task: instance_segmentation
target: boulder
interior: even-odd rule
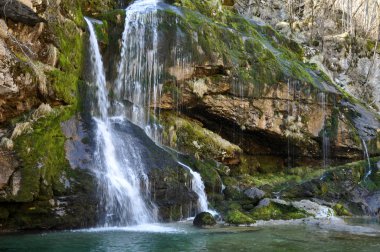
[[[236,209],[235,209],[228,211],[226,218],[225,217],[226,222],[230,224],[241,225],[247,225],[255,223],[255,220],[254,220],[250,217],[247,215]]]
[[[257,204],[260,200],[264,198],[265,194],[265,192],[255,187],[248,189],[244,191],[244,194],[248,197],[254,201],[254,204]]]
[[[261,200],[258,206],[254,210],[250,212],[250,217],[255,220],[285,220],[300,219],[305,218],[311,216],[308,212],[303,209],[300,209],[296,207],[291,205],[291,203],[283,200],[275,199],[270,199],[266,198]]]
[[[197,227],[202,227],[200,228],[208,227],[216,225],[216,221],[212,214],[211,214],[208,212],[202,212],[198,214],[197,214],[194,220],[193,221],[193,225]]]
[[[38,23],[43,22],[44,20],[28,6],[16,0],[17,1],[1,1],[0,4],[0,9],[2,10],[0,13],[0,17],[4,18],[8,18],[14,21],[15,22],[20,22],[28,25],[33,26]]]
[[[317,218],[328,218],[333,216],[335,214],[334,213],[333,209],[329,208],[330,207],[320,205],[317,203],[313,202],[309,200],[303,200],[299,201],[295,201],[291,203],[292,206],[298,209],[306,212],[311,215],[315,216]]]

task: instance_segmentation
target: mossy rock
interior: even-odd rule
[[[230,210],[227,214],[225,218],[225,221],[230,224],[239,225],[247,225],[255,223],[255,220],[253,219],[249,216],[236,209],[232,210]]]
[[[275,202],[269,202],[269,204],[264,206],[260,206],[254,209],[249,215],[252,219],[257,220],[284,220],[299,219],[308,217],[311,216],[304,211],[298,209],[292,206],[288,205],[279,204]]]
[[[237,200],[243,200],[250,199],[244,194],[245,193],[238,188],[233,186],[227,186],[224,190],[223,192],[225,196],[225,199],[228,200],[236,201]]]
[[[65,188],[64,181],[68,178],[62,178],[71,175],[71,169],[67,159],[64,146],[66,139],[61,130],[61,122],[67,120],[73,115],[73,111],[69,108],[57,110],[50,115],[40,120],[33,124],[33,131],[29,133],[22,135],[15,139],[15,148],[22,161],[21,176],[21,186],[19,192],[13,199],[18,202],[27,202],[40,197],[49,198],[53,196],[53,192],[65,192]]]
[[[216,225],[216,221],[214,217],[210,213],[206,212],[202,212],[198,214],[197,215],[193,221],[193,225],[197,227],[210,227]]]
[[[161,123],[165,126],[166,131],[164,135],[166,144],[181,151],[182,152],[193,155],[199,159],[212,159],[224,162],[231,160],[239,159],[239,154],[243,151],[237,146],[227,141],[217,134],[203,127],[202,123],[184,116],[180,116],[174,113],[165,112],[161,114],[160,119]]]
[[[336,215],[341,216],[352,216],[352,215],[343,205],[338,203],[333,206],[333,210],[335,211]]]

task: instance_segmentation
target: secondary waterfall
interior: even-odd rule
[[[118,130],[126,121],[130,121],[144,130],[147,135],[158,144],[160,143],[161,129],[151,112],[153,108],[154,115],[158,116],[159,112],[157,105],[160,99],[162,74],[162,65],[158,58],[158,28],[159,22],[157,5],[159,0],[137,0],[126,9],[125,27],[122,37],[122,45],[120,55],[120,61],[117,67],[117,77],[113,83],[107,83],[101,55],[93,23],[97,21],[86,18],[90,35],[90,43],[91,83],[96,91],[96,103],[92,109],[92,116],[96,126],[96,150],[94,156],[97,164],[96,171],[103,196],[102,197],[106,216],[104,222],[104,226],[121,226],[157,222],[157,207],[150,201],[149,181],[147,172],[149,165],[145,161],[136,141],[133,137],[126,139]],[[193,177],[192,182],[193,191],[198,195],[198,211],[208,211],[208,204],[203,182],[200,175],[192,170],[189,166],[179,163],[183,167],[189,170]],[[112,103],[108,94],[112,92]]]
[[[205,186],[199,173],[198,173],[194,171],[188,166],[182,163],[183,162],[178,162],[181,166],[189,170],[189,171],[193,178],[192,179],[192,189],[198,196],[198,211],[201,212],[208,212],[215,216],[219,214],[218,213],[208,207],[208,203],[207,196],[205,192]]]
[[[362,144],[364,156],[365,160],[366,158],[367,163],[365,167],[366,168],[365,171],[364,180],[369,176],[371,175],[372,171],[370,158],[368,150],[367,145],[364,139],[362,139]]]

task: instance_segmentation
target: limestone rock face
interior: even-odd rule
[[[377,84],[379,80],[379,57],[380,50],[375,48],[377,38],[379,18],[376,1],[352,1],[352,11],[354,10],[352,26],[345,25],[346,20],[338,13],[345,13],[348,17],[350,10],[344,7],[344,1],[338,0],[317,1],[305,0],[289,2],[285,0],[238,0],[234,5],[239,12],[247,17],[267,22],[273,26],[284,35],[290,37],[303,44],[305,49],[305,55],[307,59],[320,65],[323,69],[336,83],[344,88],[354,96],[364,100],[378,110],[380,103],[379,97],[380,90]],[[297,10],[297,15],[292,14],[292,10]],[[375,11],[368,12],[371,8]],[[351,52],[349,48],[354,48]]]

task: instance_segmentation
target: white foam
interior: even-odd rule
[[[73,230],[73,232],[87,232],[91,233],[106,232],[131,232],[152,233],[183,233],[187,232],[185,230],[173,227],[165,226],[157,224],[143,224],[141,225],[130,226],[120,227],[101,227],[91,228],[87,229]]]

